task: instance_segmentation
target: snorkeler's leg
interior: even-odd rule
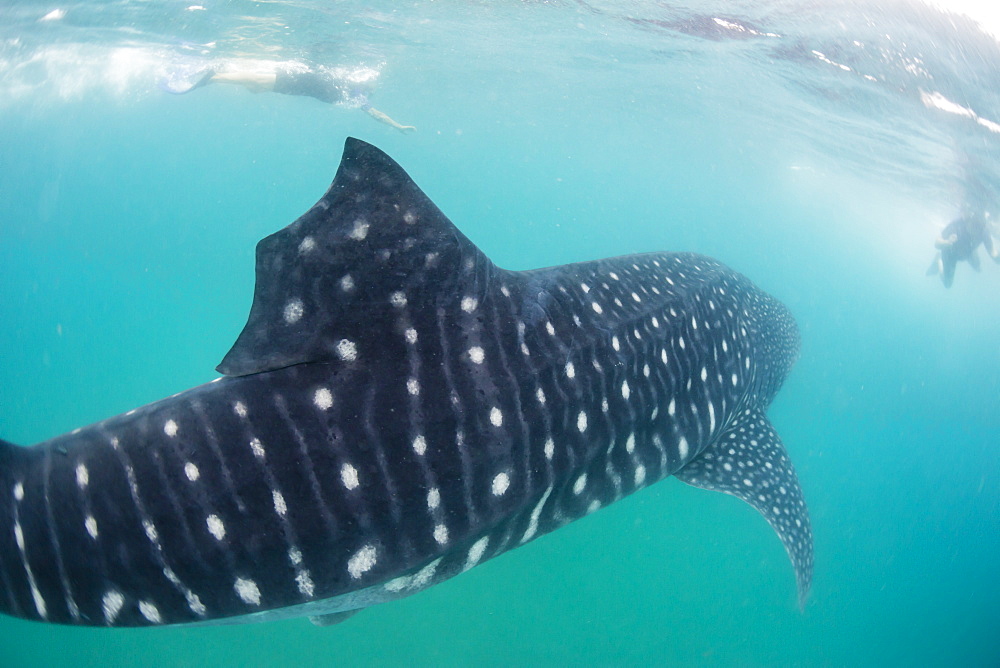
[[[363,108],[366,113],[377,121],[390,126],[402,132],[407,133],[415,131],[415,126],[402,125],[384,113],[370,106],[368,106]]]
[[[957,261],[952,253],[942,253],[941,272],[940,274],[942,282],[946,288],[950,288],[953,282],[954,274]]]
[[[978,249],[973,249],[967,259],[968,262],[976,272],[981,272],[981,267],[978,255]]]
[[[224,83],[240,85],[245,87],[255,92],[273,91],[276,78],[275,72],[247,71],[237,71],[216,72],[211,78],[211,83]]]
[[[942,271],[942,265],[941,254],[939,251],[935,256],[932,262],[926,271],[926,276],[932,276],[939,275]]]
[[[983,245],[989,255],[995,262],[1000,263],[1000,248],[997,243],[993,238],[993,236],[987,231],[984,235]]]

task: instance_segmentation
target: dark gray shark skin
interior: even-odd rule
[[[28,619],[73,625],[134,626],[251,621],[303,615],[332,624],[359,609],[415,593],[590,513],[670,475],[699,487],[733,494],[761,512],[782,539],[796,571],[800,603],[809,591],[813,560],[809,515],[791,463],[765,412],[798,355],[798,332],[789,311],[746,279],[710,258],[686,253],[643,254],[522,272],[500,270],[457,229],[386,154],[360,140],[349,139],[335,181],[321,200],[297,221],[258,243],[255,294],[247,325],[218,368],[218,380],[26,449],[0,441],[0,611]]]

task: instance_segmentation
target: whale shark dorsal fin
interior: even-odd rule
[[[357,345],[379,346],[380,334],[395,326],[394,312],[402,303],[411,308],[424,308],[455,295],[482,295],[495,268],[487,257],[452,224],[397,163],[380,150],[360,140],[348,138],[335,180],[320,201],[294,223],[258,242],[256,253],[256,286],[248,321],[235,344],[216,369],[229,376],[246,375],[306,363],[343,359],[346,351],[354,358]]]
[[[796,573],[800,607],[804,605],[811,583],[813,564],[813,541],[809,516],[796,473],[780,439],[762,409],[748,408],[739,414],[715,442],[674,475],[687,484],[704,489],[723,492],[744,500],[762,514],[782,540]]]

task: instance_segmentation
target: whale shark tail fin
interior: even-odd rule
[[[783,542],[796,574],[800,608],[805,604],[811,583],[813,568],[813,540],[808,510],[791,461],[779,437],[761,409],[749,408],[742,412],[714,443],[674,475],[689,485],[736,496],[749,504],[764,516]]]

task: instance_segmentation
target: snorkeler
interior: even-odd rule
[[[945,227],[935,244],[939,251],[927,273],[930,275],[939,274],[945,287],[950,288],[952,284],[956,265],[960,261],[965,260],[978,272],[980,267],[977,251],[981,243],[989,255],[995,262],[1000,263],[1000,248],[993,241],[988,220],[989,214],[984,211],[976,213],[968,213],[954,220]]]
[[[181,70],[172,73],[159,82],[160,89],[173,94],[183,94],[212,83],[226,83],[240,85],[254,92],[270,91],[283,94],[308,96],[329,104],[343,103],[359,108],[376,120],[405,133],[415,131],[414,126],[400,124],[386,114],[370,105],[365,94],[352,82],[323,67],[313,67],[296,63],[272,69],[262,68],[233,69],[230,62],[223,71],[212,68],[197,68],[187,71]]]

